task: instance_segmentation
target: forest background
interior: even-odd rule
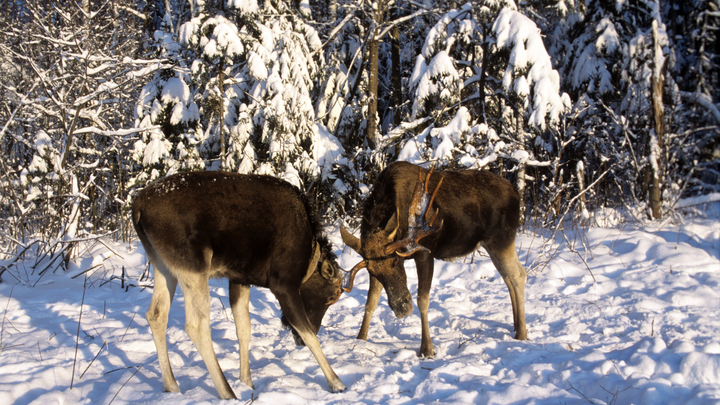
[[[672,215],[678,200],[720,192],[720,68],[720,0],[559,0],[406,1],[158,0],[11,0],[0,3],[0,250],[7,264],[0,275],[29,249],[61,266],[74,256],[78,241],[103,236],[125,241],[134,237],[128,213],[134,192],[152,180],[181,170],[219,170],[281,176],[307,192],[326,223],[357,221],[360,203],[381,168],[398,159],[444,168],[484,168],[508,178],[522,194],[523,227],[553,227],[564,219],[591,226],[598,210],[622,210],[625,214],[658,219]]]

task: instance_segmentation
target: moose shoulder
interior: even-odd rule
[[[420,355],[424,357],[434,357],[434,349],[430,334],[427,314],[435,258],[448,259],[470,254],[480,245],[486,249],[492,261],[508,287],[512,305],[515,339],[527,339],[524,305],[524,292],[526,273],[517,256],[514,245],[519,218],[519,195],[508,181],[487,171],[478,170],[438,171],[430,175],[428,170],[406,162],[395,162],[387,167],[380,175],[364,204],[359,239],[341,228],[343,241],[363,257],[371,277],[364,318],[357,338],[366,339],[371,319],[383,288],[388,296],[388,303],[397,317],[405,317],[413,311],[403,262],[406,257],[415,259],[418,273],[418,289],[417,304],[421,315],[422,335]],[[424,178],[424,190],[437,190],[431,205],[423,208],[437,215],[434,221],[436,225],[424,224],[430,231],[413,240],[420,245],[408,252],[402,241],[414,242],[408,236],[417,225],[411,226],[416,214],[414,204],[419,198],[416,194],[418,184]],[[430,201],[425,194],[421,200]]]
[[[185,330],[202,356],[220,397],[226,399],[235,397],[218,363],[210,337],[210,302],[208,282],[211,277],[228,278],[231,305],[240,347],[240,380],[252,388],[248,356],[250,334],[249,289],[251,285],[269,288],[279,302],[284,319],[301,341],[308,346],[324,373],[330,390],[334,392],[345,390],[344,385],[327,362],[316,336],[327,308],[338,299],[342,291],[344,278],[328,243],[323,236],[304,195],[289,183],[271,177],[217,172],[195,172],[173,175],[153,183],[138,193],[133,201],[132,220],[137,233],[154,268],[155,286],[147,317],[157,349],[165,391],[176,392],[180,390],[171,369],[166,344],[166,330],[169,311],[178,282],[185,297]]]

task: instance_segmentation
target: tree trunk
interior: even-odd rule
[[[221,59],[219,77],[218,76],[219,98],[220,108],[219,115],[220,137],[221,146],[220,157],[221,169],[226,171],[226,143],[224,127],[225,121],[224,117],[225,113],[224,98],[224,56],[222,56]]]
[[[402,103],[402,90],[400,58],[399,28],[396,25],[391,32],[391,51],[392,73],[392,95],[390,108],[393,115],[393,123],[396,127],[400,125],[402,121],[400,115],[399,108]],[[397,7],[393,7],[391,12],[394,20],[399,18],[399,11]]]
[[[489,46],[487,41],[483,41],[482,46],[483,55],[479,73],[480,75],[480,79],[478,85],[478,92],[477,115],[479,123],[487,123],[485,107],[485,89],[487,66],[488,62]]]
[[[653,112],[655,124],[653,133],[651,133],[648,150],[650,163],[649,201],[653,219],[662,219],[662,207],[660,179],[662,174],[662,151],[664,148],[664,109],[662,97],[662,92],[664,84],[665,57],[663,55],[659,40],[658,25],[658,21],[653,21],[652,28],[654,43],[654,61],[655,65],[653,71],[651,86]]]
[[[377,122],[377,107],[378,85],[378,69],[379,47],[379,41],[377,37],[377,29],[374,25],[369,45],[369,68],[368,109],[366,133],[366,137],[370,148],[374,149],[376,144]]]
[[[524,163],[518,163],[517,178],[516,184],[520,199],[520,207],[519,224],[521,227],[525,225],[526,217],[525,191],[526,185],[526,167]]]

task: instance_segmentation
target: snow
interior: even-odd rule
[[[291,334],[281,328],[278,303],[266,289],[252,289],[250,302],[252,323],[250,362],[255,391],[237,382],[238,351],[225,281],[211,280],[211,320],[214,345],[221,365],[241,403],[261,404],[348,403],[422,404],[426,403],[551,404],[716,404],[720,399],[720,213],[719,201],[696,207],[708,216],[688,215],[663,225],[626,223],[616,227],[568,231],[551,244],[548,231],[520,233],[515,247],[529,272],[526,299],[529,341],[512,340],[512,319],[507,289],[486,255],[478,254],[453,263],[437,261],[429,311],[430,326],[437,353],[435,359],[419,360],[420,324],[417,310],[407,318],[395,319],[383,294],[372,323],[368,342],[355,339],[362,317],[368,282],[367,273],[359,273],[354,292],[344,295],[327,313],[319,337],[324,353],[349,390],[339,394],[329,394],[323,374],[307,348],[295,347]],[[147,403],[160,404],[221,403],[203,362],[183,329],[185,301],[179,289],[171,311],[168,332],[170,359],[183,394],[163,393],[159,367],[150,330],[144,316],[152,293],[152,281],[142,277],[147,262],[139,242],[117,243],[105,240],[80,243],[81,258],[71,262],[68,272],[49,270],[41,275],[47,259],[36,265],[30,255],[3,273],[0,294],[1,329],[0,334],[0,403],[26,404],[71,403]],[[351,249],[343,249],[336,227],[329,232],[341,265],[348,269],[360,259]],[[406,262],[410,292],[418,291],[414,262]],[[687,207],[702,201],[680,202]]]
[[[471,119],[470,114],[466,107],[460,107],[457,112],[454,118],[450,121],[446,127],[440,128],[432,129],[430,133],[432,137],[438,139],[438,144],[434,149],[432,155],[433,160],[439,161],[452,159],[452,151],[455,144],[459,142],[459,136],[469,128],[468,123]]]
[[[509,8],[504,8],[500,12],[492,27],[498,49],[511,48],[509,62],[502,80],[503,86],[506,90],[513,90],[520,95],[531,94],[530,90],[531,86],[533,90],[531,99],[524,107],[528,109],[529,117],[528,122],[532,125],[541,129],[545,128],[548,120],[552,123],[558,122],[562,113],[570,109],[571,103],[568,95],[560,92],[560,77],[557,71],[552,68],[552,63],[543,43],[540,31],[532,20],[520,13]],[[529,66],[527,73],[522,75],[527,77],[526,82],[518,81],[519,74]]]
[[[227,0],[228,7],[234,8],[243,13],[256,13],[260,10],[256,0]]]
[[[36,152],[33,156],[32,160],[27,169],[28,172],[33,172],[48,173],[48,168],[46,162],[42,157],[54,157],[53,162],[54,166],[59,168],[59,157],[56,151],[52,146],[52,140],[48,134],[44,130],[39,130],[36,134],[34,144]]]
[[[612,21],[609,18],[605,17],[598,24],[596,30],[597,32],[604,31],[598,38],[595,43],[597,49],[601,49],[605,55],[613,54],[621,45],[619,36]]]
[[[150,140],[145,148],[143,158],[143,165],[151,165],[157,163],[160,159],[169,155],[170,143],[163,136],[159,130],[156,129],[151,131]]]
[[[252,77],[257,80],[268,80],[268,71],[261,57],[256,53],[251,50],[248,54],[248,69]]]
[[[186,45],[193,45],[197,43],[198,39],[198,31],[201,23],[199,18],[194,18],[182,24],[179,29],[178,39],[181,44]]]
[[[224,54],[229,57],[242,55],[244,51],[244,47],[239,37],[238,27],[232,22],[221,16],[216,16],[206,20],[202,27],[203,30],[209,27],[214,27],[212,36],[204,46],[204,55],[210,58],[214,58]]]
[[[161,94],[161,100],[166,104],[173,102],[176,103],[187,102],[190,97],[190,91],[188,86],[182,79],[177,77],[170,78],[164,85]]]
[[[595,29],[597,37],[594,42],[591,42],[591,34],[584,34],[579,37],[583,42],[588,41],[587,46],[578,46],[575,52],[575,57],[577,61],[574,65],[569,76],[572,87],[576,89],[587,82],[587,91],[592,92],[598,91],[602,94],[614,91],[614,87],[611,74],[608,70],[609,61],[605,57],[610,57],[621,49],[621,43],[619,35],[613,23],[609,18],[605,17],[600,21]],[[596,88],[595,78],[599,79],[599,83]]]
[[[429,64],[425,67],[425,60],[422,55],[418,55],[415,68],[411,80],[414,84],[416,88],[412,111],[411,120],[414,120],[421,110],[426,99],[431,96],[440,93],[440,98],[448,98],[452,97],[452,93],[459,93],[461,89],[457,87],[463,83],[459,79],[459,75],[455,68],[452,59],[445,50],[437,53],[431,60]]]
[[[322,169],[321,178],[325,179],[333,176],[331,172],[335,164],[339,164],[343,158],[343,148],[341,143],[324,125],[316,125],[318,136],[318,141],[316,144],[316,158],[318,166]],[[342,164],[347,165],[345,160]]]

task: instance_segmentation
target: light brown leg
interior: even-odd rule
[[[204,361],[220,397],[224,399],[232,399],[236,398],[221,369],[212,344],[209,316],[210,312],[210,303],[208,279],[205,274],[187,272],[180,281],[185,300],[185,308],[186,316],[185,329],[188,335],[195,345]]]
[[[421,338],[421,344],[419,356],[425,358],[434,358],[435,352],[430,332],[428,318],[429,298],[434,270],[434,264],[433,257],[426,253],[416,253],[415,259],[418,275],[418,287],[417,304],[420,312],[422,333]]]
[[[382,284],[374,277],[370,275],[370,279],[367,299],[365,307],[365,311],[361,327],[358,334],[357,339],[367,340],[368,333],[372,317],[377,307],[382,291]]]
[[[317,337],[313,331],[305,311],[303,302],[299,293],[299,289],[289,290],[285,288],[279,289],[273,289],[271,286],[271,290],[278,300],[282,310],[287,320],[297,332],[300,336],[305,344],[311,351],[326,378],[330,392],[343,392],[346,388],[329,364],[321,348]]]
[[[166,332],[169,312],[177,284],[177,279],[169,273],[161,262],[159,266],[153,265],[154,269],[155,283],[151,303],[146,315],[153,336],[160,365],[165,392],[181,392],[174,375],[169,361],[166,338]]]
[[[512,305],[514,328],[516,333],[515,338],[519,340],[527,340],[524,297],[524,292],[527,275],[526,271],[520,262],[514,247],[514,243],[503,249],[492,250],[485,246],[496,268],[501,275],[507,286],[509,291]]]
[[[252,382],[249,364],[249,343],[251,335],[251,326],[249,312],[249,306],[250,286],[236,284],[231,282],[229,292],[232,311],[234,317],[239,345],[239,380],[254,390],[254,386]]]

